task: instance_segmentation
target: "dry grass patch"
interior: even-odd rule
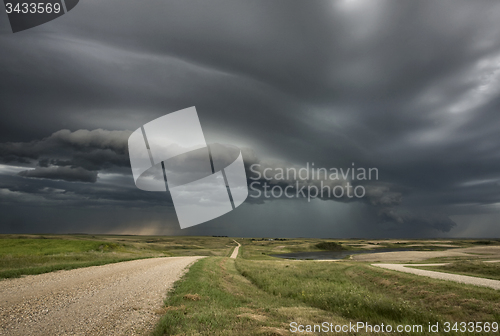
[[[298,324],[307,325],[319,324],[327,321],[334,324],[344,324],[349,323],[349,320],[343,318],[320,309],[308,306],[297,306],[293,307],[283,307],[278,309],[278,311],[281,315],[285,316],[287,321],[292,322],[297,322]]]
[[[258,330],[257,334],[262,335],[279,336],[290,335],[290,331],[289,333],[287,330],[274,327],[262,327]]]
[[[197,294],[187,294],[182,297],[186,300],[194,301],[198,301],[201,300],[201,296]]]
[[[163,307],[159,309],[155,310],[155,314],[159,315],[163,315],[167,313],[169,311],[185,310],[187,308],[183,305],[181,306],[171,306]]]
[[[381,285],[388,286],[394,285],[395,284],[390,281],[386,279],[382,279],[378,281]]]
[[[250,313],[244,313],[236,316],[239,318],[247,318],[253,320],[262,322],[266,321],[267,317],[263,315],[259,315]]]

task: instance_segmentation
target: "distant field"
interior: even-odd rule
[[[314,239],[310,238],[292,239],[287,239],[257,238],[251,239],[245,238],[237,240],[245,246],[240,251],[245,258],[260,259],[275,259],[272,255],[300,252],[305,252],[349,250],[365,251],[383,249],[400,249],[405,248],[417,251],[429,252],[436,251],[443,251],[455,248],[477,247],[500,246],[500,240],[448,240],[444,241],[440,240],[371,240],[352,239],[350,240],[328,239]]]
[[[6,238],[1,240],[0,251],[0,256],[9,255],[14,257],[18,257],[30,255],[49,255],[67,253],[76,253],[92,251],[104,251],[117,250],[124,247],[119,245],[119,244],[101,241],[79,240],[47,239],[48,238],[36,239],[10,239]]]
[[[18,277],[22,275],[44,273],[57,270],[77,268],[151,257],[203,255],[210,256],[227,256],[235,244],[230,238],[199,237],[112,236],[68,235],[0,235],[0,278]]]

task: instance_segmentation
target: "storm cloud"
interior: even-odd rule
[[[24,163],[28,163],[38,160],[39,167],[48,167],[49,165],[60,166],[70,166],[70,168],[83,168],[89,170],[99,170],[105,167],[110,167],[115,166],[122,167],[129,166],[127,140],[131,133],[127,131],[110,131],[99,129],[91,131],[85,130],[78,130],[74,132],[67,130],[60,130],[45,138],[28,142],[10,142],[0,144],[0,160],[5,163],[13,162]],[[41,172],[45,170],[41,169],[37,170]]]
[[[82,168],[58,167],[36,167],[35,169],[25,170],[18,173],[19,175],[24,177],[39,178],[44,178],[60,180],[71,181],[92,182],[96,182],[97,176],[97,172],[93,172],[86,170]]]
[[[467,1],[327,0],[312,1],[294,0],[258,1],[220,0],[150,0],[147,6],[140,2],[117,0],[105,1],[87,0],[58,20],[12,35],[4,11],[0,20],[0,189],[3,216],[0,231],[11,232],[23,222],[26,231],[67,232],[64,223],[71,219],[74,231],[85,232],[84,217],[103,223],[87,231],[132,233],[135,224],[166,228],[143,231],[201,234],[325,236],[409,236],[499,236],[500,172],[500,3],[494,0]],[[264,167],[303,167],[309,164],[324,168],[377,167],[379,180],[363,182],[367,195],[361,200],[319,198],[309,203],[303,199],[251,199],[228,215],[185,231],[179,231],[169,194],[149,193],[135,189],[128,160],[127,141],[130,132],[159,116],[196,105],[207,143],[227,143],[242,147],[250,183],[250,164],[257,163]],[[46,221],[34,226],[29,213],[45,214]],[[275,181],[285,187],[295,181]]]

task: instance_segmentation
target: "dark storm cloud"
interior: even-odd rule
[[[43,178],[60,180],[71,181],[92,182],[90,183],[96,182],[97,178],[97,172],[93,171],[89,171],[79,167],[78,168],[64,167],[37,167],[34,169],[26,170],[18,173],[19,176],[35,178]]]
[[[359,169],[366,173],[366,168],[355,168],[356,175],[352,175],[350,170],[344,170],[346,178],[341,174],[337,175],[331,175],[331,169],[339,170],[335,168],[326,168],[327,174],[320,174],[317,166],[313,175],[312,170],[282,162],[266,162],[258,159],[250,148],[243,150],[245,165],[248,181],[251,191],[247,202],[257,204],[296,197],[310,200],[317,198],[322,200],[348,203],[353,202],[360,202],[369,205],[367,211],[371,213],[371,219],[380,222],[390,222],[412,226],[418,226],[423,230],[429,228],[448,233],[457,224],[445,215],[436,213],[429,209],[424,213],[406,208],[398,209],[403,200],[403,194],[409,192],[400,186],[377,181],[374,174],[374,180],[369,179],[361,180],[351,180],[350,176],[355,176],[359,173]],[[362,187],[363,197],[353,197],[355,187]],[[338,197],[331,191],[338,186],[342,192],[342,196]],[[277,188],[275,194],[271,189]],[[283,191],[287,189],[287,194]],[[324,193],[320,193],[323,188]],[[351,167],[347,169],[355,169]]]
[[[427,228],[431,228],[440,231],[447,232],[457,225],[457,224],[446,215],[434,214],[427,212],[423,214],[419,214],[414,212],[401,211],[391,208],[383,208],[378,215],[390,222],[394,221],[400,224],[406,223],[410,225],[419,226],[423,229]]]
[[[66,130],[59,131],[46,138],[25,143],[12,143],[0,144],[2,157],[10,158],[15,157],[22,163],[26,159],[39,159],[32,163],[38,165],[33,169],[23,170],[16,174],[20,177],[93,183],[97,181],[99,169],[105,174],[115,163],[124,163],[113,157],[123,155],[128,163],[128,156],[125,154],[129,132],[98,130],[80,130],[73,132]],[[150,207],[159,205],[154,200],[165,201],[165,195],[153,195],[129,188],[124,192],[123,188],[116,183],[107,186],[87,187],[80,185],[69,185],[59,184],[62,189],[52,186],[45,186],[39,183],[37,188],[33,188],[34,183],[24,183],[24,187],[16,188],[14,184],[3,186],[6,190],[37,195],[43,199],[70,204],[77,202],[86,206],[94,204],[97,199],[102,207],[109,201],[129,202],[133,207],[138,200],[148,199]],[[337,186],[345,187],[349,180],[342,177],[336,180],[330,180],[326,177],[303,180],[297,176],[282,180],[265,179],[265,170],[271,170],[271,176],[279,170],[284,171],[290,168],[297,172],[305,168],[283,162],[260,160],[252,150],[244,147],[243,152],[247,175],[250,184],[257,181],[259,186],[267,182],[272,188],[275,184],[284,189],[291,185],[291,194],[295,193],[295,183],[299,181],[300,187],[321,189],[324,184],[328,189]],[[401,203],[402,193],[392,190],[387,184],[369,181],[363,185],[366,197],[362,198],[336,197],[329,193],[319,197],[323,200],[342,202],[364,202],[380,210],[373,211],[382,219],[388,219],[403,223],[415,221],[416,216],[409,214],[396,217],[394,208]],[[280,198],[255,198],[251,196],[248,203],[258,204]],[[130,179],[129,169],[120,171],[122,181],[125,176]],[[103,150],[109,151],[110,155],[102,155]],[[94,170],[82,168],[92,166]],[[53,159],[54,154],[59,158]],[[148,206],[147,203],[140,206]]]
[[[283,190],[289,186],[290,194],[297,193],[297,188],[311,188],[314,193],[318,193],[314,198],[343,202],[364,201],[373,206],[396,206],[400,204],[402,199],[402,192],[394,189],[399,187],[378,181],[378,169],[361,167],[319,167],[308,163],[305,167],[277,160],[263,160],[258,158],[253,150],[245,147],[242,151],[245,162],[245,168],[249,185],[253,185],[262,192],[264,184],[270,187],[276,186]],[[345,192],[348,188],[352,194],[353,189],[358,186],[363,188],[364,199],[349,197],[343,191],[343,196],[335,197],[332,190],[337,187],[342,188]],[[320,193],[321,188],[325,190],[324,194]],[[271,196],[270,200],[276,198]]]
[[[41,168],[45,168],[51,165],[69,168],[65,169],[59,169],[59,173],[70,173],[70,168],[81,168],[94,171],[105,168],[118,167],[129,167],[130,163],[128,157],[127,140],[131,132],[127,131],[111,131],[99,129],[91,131],[83,130],[78,130],[74,132],[67,130],[60,130],[45,138],[28,142],[9,142],[0,144],[0,160],[6,163],[11,162],[28,163],[32,161],[38,160],[38,164]],[[33,177],[33,174],[49,176],[57,171],[55,170],[50,171],[39,168],[36,172],[30,173]]]
[[[129,175],[126,141],[130,131],[161,115],[190,106],[196,106],[208,142],[225,142],[255,149],[253,158],[246,156],[245,161],[276,165],[276,161],[299,167],[312,162],[318,167],[377,167],[380,175],[378,183],[367,183],[367,210],[361,232],[374,222],[401,226],[400,235],[433,229],[447,231],[453,227],[450,217],[459,211],[481,212],[480,207],[500,203],[500,134],[497,129],[500,122],[500,4],[496,1],[400,1],[392,0],[284,1],[185,0],[140,2],[117,0],[103,2],[88,0],[60,19],[21,34],[0,34],[0,160],[9,165],[18,165],[35,174],[79,170],[98,175],[95,183],[85,183],[91,199],[99,199],[100,192],[106,200],[123,197],[116,185],[107,189],[100,184],[101,175],[113,173]],[[16,177],[16,183],[65,183],[74,187],[80,183]],[[137,198],[156,205],[155,197],[141,192]]]
[[[1,174],[0,190],[8,191],[7,194],[2,194],[2,201],[6,203],[30,205],[30,203],[62,206],[66,205],[88,207],[121,207],[146,208],[159,206],[172,207],[172,201],[169,193],[153,192],[145,192],[136,188],[131,176],[113,175],[100,177],[96,183],[74,179],[70,182],[61,178],[62,174],[58,174],[56,178],[51,177],[47,179],[26,178],[23,174],[13,175]]]

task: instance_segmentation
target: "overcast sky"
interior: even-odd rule
[[[70,13],[40,26],[13,35],[1,4],[0,29],[0,233],[97,233],[210,235],[292,237],[500,237],[500,1],[487,1],[431,0],[408,1],[350,0],[327,1],[309,0],[154,0],[142,1],[120,0],[82,0]],[[257,162],[263,167],[304,167],[307,163],[326,168],[375,167],[379,170],[379,181],[366,181],[367,196],[360,199],[248,199],[242,206],[220,218],[181,231],[169,193],[141,191],[134,186],[126,143],[131,132],[157,117],[195,105],[207,141],[233,144],[243,149],[246,166]]]

